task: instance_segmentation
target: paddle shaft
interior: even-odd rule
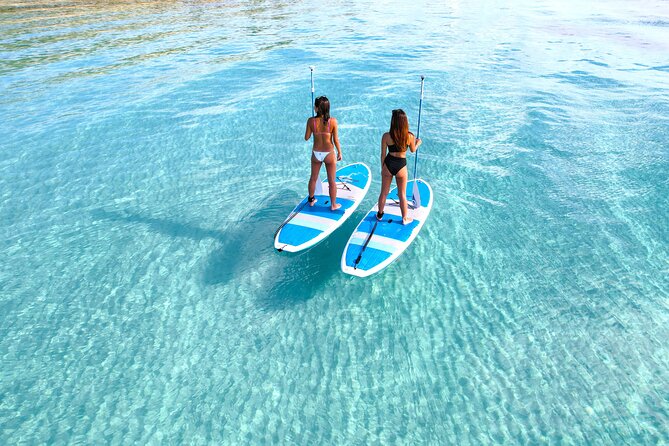
[[[420,137],[420,128],[422,108],[422,104],[424,91],[424,82],[425,76],[421,75],[421,87],[420,94],[419,111],[418,115],[417,134],[416,138],[419,139]],[[418,151],[416,151],[414,166],[413,179],[416,180],[417,165],[418,155]]]
[[[312,116],[315,116],[314,103],[314,92],[315,92],[313,75],[314,67],[310,66],[311,86],[311,100]]]

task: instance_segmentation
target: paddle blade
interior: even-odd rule
[[[421,206],[421,202],[420,193],[418,185],[418,181],[414,181],[413,184],[413,200],[415,208],[419,208]]]
[[[315,195],[324,195],[323,185],[322,181],[318,178],[315,189]]]

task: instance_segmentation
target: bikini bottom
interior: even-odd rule
[[[390,173],[394,176],[403,168],[407,165],[406,158],[394,157],[396,156],[388,155],[385,158],[384,163],[388,169]]]
[[[316,160],[320,162],[323,162],[328,155],[332,153],[332,152],[312,151],[313,154]]]

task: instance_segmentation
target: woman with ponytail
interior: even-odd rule
[[[336,162],[342,160],[342,153],[338,137],[338,124],[336,119],[330,116],[330,103],[327,97],[321,96],[316,98],[314,108],[316,116],[308,119],[306,127],[305,137],[305,141],[309,139],[313,133],[313,148],[311,156],[311,176],[308,185],[308,202],[312,206],[316,203],[315,194],[316,183],[319,179],[319,174],[321,166],[324,162],[326,166],[327,175],[329,187],[330,203],[330,209],[334,211],[340,208],[341,204],[336,203],[336,195],[337,191],[336,182]],[[337,157],[334,156],[334,150],[335,146],[337,151]]]
[[[392,110],[392,114],[389,132],[383,134],[381,142],[381,162],[382,186],[378,201],[377,219],[382,220],[387,196],[392,182],[392,178],[395,177],[397,188],[403,224],[409,224],[412,220],[408,215],[408,206],[406,196],[406,189],[408,178],[406,155],[407,147],[413,154],[421,144],[421,140],[416,138],[409,130],[408,119],[404,111],[400,109]]]

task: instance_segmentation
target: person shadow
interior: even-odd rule
[[[256,288],[254,297],[261,308],[270,311],[283,309],[306,302],[317,295],[340,271],[340,259],[348,238],[363,215],[359,209],[339,228],[329,237],[318,245],[302,253],[277,253],[273,246],[274,233],[300,199],[299,194],[289,191],[281,191],[266,198],[263,203],[245,218],[229,224],[224,230],[208,229],[191,224],[143,215],[124,210],[95,209],[90,212],[94,219],[145,225],[152,230],[171,237],[183,237],[198,241],[206,239],[215,239],[218,245],[209,255],[204,266],[201,281],[208,286],[224,285],[239,279],[242,275],[252,273],[262,264],[265,272]]]

